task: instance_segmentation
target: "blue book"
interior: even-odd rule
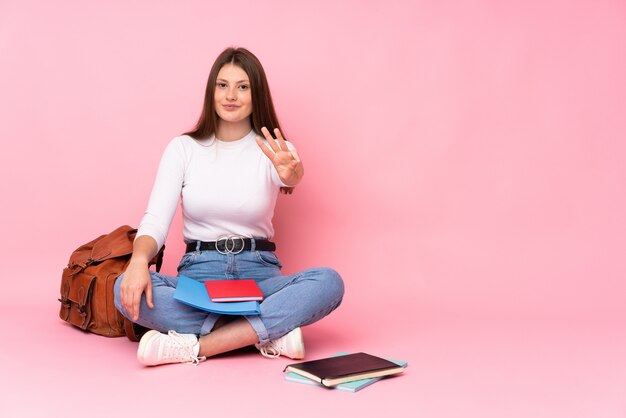
[[[382,379],[384,377],[376,377],[352,381],[339,384],[330,388],[314,381],[308,378],[292,372],[290,372],[285,374],[285,380],[293,382],[316,386],[327,389],[335,389],[350,392],[356,392]],[[387,359],[392,362],[404,367],[408,365],[407,361]],[[345,352],[340,352],[330,356],[332,357],[346,355],[351,353]]]
[[[178,283],[174,295],[174,299],[196,308],[211,312],[230,315],[256,315],[260,314],[260,309],[259,302],[255,301],[235,302],[212,302],[203,282],[197,281],[182,275],[178,279]]]

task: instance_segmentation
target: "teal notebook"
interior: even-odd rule
[[[306,384],[320,387],[326,389],[335,389],[350,392],[356,392],[382,379],[384,377],[378,377],[358,380],[339,384],[331,388],[327,387],[308,378],[292,372],[290,372],[285,374],[285,380],[292,382]],[[404,367],[408,366],[408,362],[398,360],[386,359]],[[347,352],[340,352],[331,356],[331,357],[351,354]]]
[[[174,295],[174,299],[191,306],[207,311],[230,315],[256,315],[260,314],[260,309],[259,302],[255,301],[235,302],[212,302],[210,298],[204,283],[192,279],[182,275],[179,276],[177,286]]]

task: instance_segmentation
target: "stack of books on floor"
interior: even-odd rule
[[[262,301],[264,296],[255,281],[251,279],[225,280],[209,280],[202,282],[180,275],[174,295],[174,299],[191,306],[211,312],[232,315],[256,315],[260,314],[260,307],[259,302]]]
[[[358,391],[379,381],[386,376],[396,375],[403,372],[408,365],[407,361],[390,360],[364,353],[352,353],[341,352],[327,358],[291,364],[285,368],[285,380],[293,382],[352,392]]]

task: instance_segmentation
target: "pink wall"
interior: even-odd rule
[[[471,2],[391,1],[295,2],[286,1],[192,2],[135,1],[131,2],[33,1],[4,0],[0,5],[0,160],[2,237],[0,243],[5,278],[1,299],[16,293],[27,279],[42,300],[55,300],[62,267],[75,246],[123,223],[136,225],[142,216],[161,151],[170,138],[191,127],[198,115],[210,64],[223,47],[236,45],[250,48],[264,62],[282,124],[302,156],[308,174],[294,195],[280,200],[277,215],[279,253],[289,272],[315,264],[333,265],[344,275],[349,293],[336,318],[348,321],[357,315],[376,324],[388,323],[392,313],[377,314],[367,305],[382,298],[383,313],[397,309],[408,322],[416,315],[460,314],[482,318],[591,318],[601,321],[624,316],[626,209],[624,164],[626,127],[626,7],[622,1]],[[175,223],[168,243],[166,271],[172,271],[181,253],[180,222]]]

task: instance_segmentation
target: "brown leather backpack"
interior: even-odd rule
[[[131,341],[137,341],[145,329],[129,321],[117,310],[114,304],[114,284],[118,277],[126,270],[131,258],[133,247],[133,243],[137,230],[129,226],[124,225],[81,246],[72,253],[67,266],[63,270],[60,293],[61,299],[60,318],[83,330],[109,337],[118,337],[126,335]],[[164,248],[157,255],[149,264],[156,264],[156,271],[160,270]]]

